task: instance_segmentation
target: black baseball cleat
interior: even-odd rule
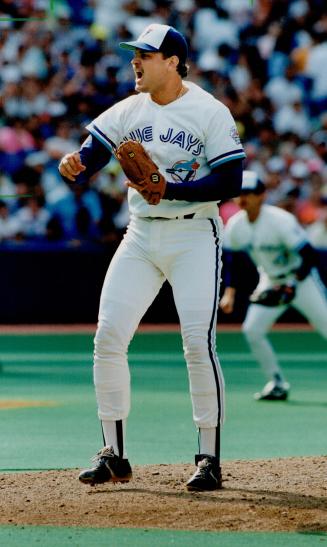
[[[257,400],[281,401],[287,400],[289,394],[290,388],[290,384],[286,382],[277,383],[273,381],[269,381],[264,387],[262,391],[254,394],[254,398]]]
[[[186,486],[189,491],[210,491],[222,488],[222,484],[221,469],[219,465],[219,461],[216,457],[203,454],[199,454],[195,456],[195,465],[198,467],[194,474],[189,480]]]
[[[128,460],[120,458],[115,454],[112,446],[102,448],[92,460],[96,464],[93,468],[82,471],[79,476],[79,480],[84,483],[92,486],[96,484],[100,484],[111,481],[114,482],[128,482],[132,477],[132,470]]]

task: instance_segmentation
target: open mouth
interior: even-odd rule
[[[136,80],[140,80],[141,79],[143,75],[142,71],[136,70],[138,71],[135,71]]]

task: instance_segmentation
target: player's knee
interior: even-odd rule
[[[125,341],[122,333],[120,329],[113,323],[108,323],[103,321],[99,323],[96,333],[94,341],[94,347],[95,357],[106,358],[115,354],[118,355],[118,354],[127,353],[127,349],[128,345]]]
[[[195,362],[206,362],[208,359],[208,341],[206,336],[196,335],[189,335],[184,337],[183,344],[184,350],[184,354],[185,358],[188,363]]]
[[[242,326],[242,331],[246,339],[250,342],[254,342],[259,339],[263,337],[265,334],[259,326],[257,325],[252,324],[248,324],[245,322]]]

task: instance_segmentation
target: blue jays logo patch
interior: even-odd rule
[[[236,126],[232,126],[230,130],[230,135],[234,141],[237,145],[241,144],[241,140],[237,129]]]
[[[195,177],[197,169],[201,166],[194,158],[188,161],[180,160],[175,163],[172,168],[166,169],[166,172],[171,174],[174,182],[185,182],[193,180]]]

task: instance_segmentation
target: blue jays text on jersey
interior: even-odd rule
[[[159,138],[161,142],[169,142],[177,145],[181,148],[189,152],[191,151],[193,156],[199,156],[204,146],[201,142],[199,138],[195,137],[190,133],[187,133],[183,130],[174,130],[174,128],[168,128],[167,132],[159,134]],[[136,140],[140,142],[149,142],[153,141],[153,130],[152,126],[147,126],[143,128],[139,128],[129,132],[128,137],[124,137],[123,140],[127,140],[129,139]]]

